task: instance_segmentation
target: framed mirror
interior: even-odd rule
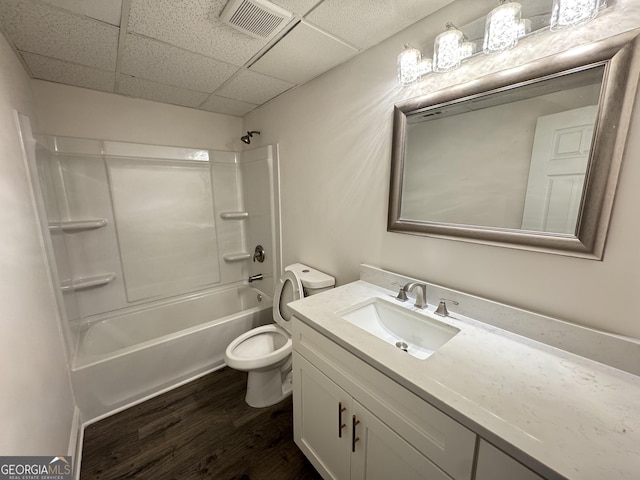
[[[395,106],[392,151],[388,231],[430,236],[596,259],[602,259],[621,161],[640,73],[640,50],[637,39],[640,29],[583,47],[576,48],[520,66],[402,102]]]

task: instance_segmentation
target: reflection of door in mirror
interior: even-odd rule
[[[531,160],[521,229],[566,234],[575,234],[581,201],[585,175],[598,108],[594,105],[540,117],[537,122]]]

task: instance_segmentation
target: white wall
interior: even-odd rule
[[[138,99],[39,80],[32,80],[38,123],[37,133],[64,136],[110,140],[158,145],[176,146],[231,151],[239,151],[242,144],[239,139],[242,134],[242,119],[236,117]]]
[[[0,223],[3,227],[0,245],[0,380],[3,389],[0,397],[0,452],[4,455],[56,455],[67,454],[74,409],[74,405],[63,344],[56,319],[55,299],[48,275],[30,188],[14,116],[14,109],[34,119],[30,80],[4,38],[0,37]]]
[[[640,197],[640,105],[635,108],[620,179],[604,260],[596,261],[387,232],[386,228],[393,104],[401,100],[559,51],[576,42],[585,43],[640,26],[640,5],[632,0],[617,0],[616,7],[579,30],[537,34],[524,41],[514,50],[490,57],[480,55],[450,74],[433,75],[419,87],[400,90],[395,81],[396,57],[405,42],[411,42],[429,54],[432,41],[448,21],[463,25],[484,15],[497,4],[492,0],[460,0],[315,80],[278,98],[244,117],[244,130],[260,130],[262,135],[255,140],[260,144],[279,143],[282,201],[283,266],[299,260],[334,275],[340,284],[358,279],[358,265],[364,262],[411,276],[573,322],[640,338],[640,304],[635,299],[640,289],[640,223],[636,220]]]

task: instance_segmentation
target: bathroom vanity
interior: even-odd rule
[[[640,376],[615,368],[456,313],[444,318],[434,315],[433,294],[428,308],[418,309],[411,298],[406,303],[395,299],[396,291],[362,280],[289,304],[293,311],[294,437],[297,444],[325,479],[439,479],[445,480],[640,479]],[[400,348],[345,319],[349,313],[373,302],[390,303],[390,308],[455,332],[426,359],[414,354],[408,348]],[[465,294],[453,292],[462,308]]]

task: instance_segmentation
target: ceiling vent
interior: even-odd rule
[[[220,15],[221,21],[242,32],[255,38],[264,39],[268,39],[283,27],[293,16],[293,14],[265,0],[230,0]]]

